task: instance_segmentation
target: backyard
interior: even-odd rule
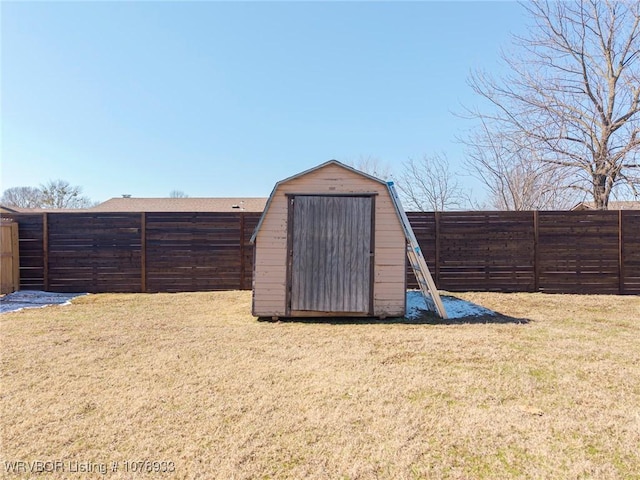
[[[0,315],[1,356],[0,389],[3,475],[9,478],[31,478],[30,468],[45,470],[38,478],[179,478],[476,479],[491,478],[564,479],[569,478],[640,479],[640,297],[632,296],[471,293],[455,295],[498,312],[501,316],[443,322],[429,316],[417,320],[264,322],[250,316],[251,291],[167,294],[97,294],[75,298],[71,305],[31,309]]]

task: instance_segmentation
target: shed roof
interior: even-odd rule
[[[92,208],[91,211],[104,212],[236,212],[240,211],[253,212],[263,212],[268,198],[263,197],[239,197],[217,198],[149,198],[127,197],[117,197],[106,201]]]
[[[251,238],[251,243],[254,243],[258,233],[267,214],[273,198],[274,198],[276,192],[281,185],[306,175],[313,172],[324,168],[330,165],[335,165],[342,168],[379,183],[387,187],[387,182],[352,167],[344,164],[334,159],[333,159],[326,162],[279,181],[275,185],[266,203],[261,217]]]

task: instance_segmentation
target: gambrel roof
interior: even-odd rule
[[[251,238],[251,243],[254,243],[257,236],[262,225],[263,221],[267,214],[273,198],[276,192],[281,185],[332,165],[334,165],[379,183],[387,187],[387,182],[344,164],[336,160],[330,160],[319,165],[282,180],[276,183],[267,201],[262,215]]]

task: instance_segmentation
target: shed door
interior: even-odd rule
[[[291,262],[290,272],[291,292],[291,310],[304,311],[370,313],[371,296],[372,214],[373,197],[325,196],[298,196],[290,198],[292,211],[290,228],[291,236],[290,248]]]

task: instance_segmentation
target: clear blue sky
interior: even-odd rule
[[[302,2],[13,2],[1,1],[2,187],[35,186],[59,177],[82,187],[85,195],[98,202],[126,193],[136,196],[167,196],[174,188],[193,196],[268,196],[275,182],[330,159],[353,161],[362,156],[377,157],[397,172],[406,158],[445,152],[457,172],[464,175],[463,150],[454,137],[470,126],[452,113],[461,111],[461,105],[479,103],[465,82],[471,69],[496,70],[500,49],[510,47],[510,32],[522,31],[525,20],[521,5],[509,2]],[[462,175],[461,182],[481,197],[479,183]]]

